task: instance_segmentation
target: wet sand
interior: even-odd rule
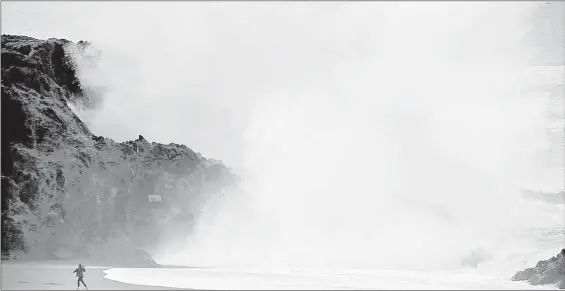
[[[8,261],[2,260],[1,273],[1,290],[76,290],[77,286],[77,278],[73,272],[77,268],[78,263],[62,261],[50,261],[28,262]],[[90,266],[84,261],[86,269],[84,280],[90,290],[182,290],[173,288],[128,284],[106,279],[104,271],[112,268],[112,266]],[[86,290],[82,284],[80,290]]]

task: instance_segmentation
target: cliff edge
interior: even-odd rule
[[[180,236],[188,233],[203,204],[212,197],[225,194],[237,184],[237,179],[222,162],[207,159],[185,146],[172,143],[167,145],[148,141],[140,135],[137,140],[119,143],[107,138],[93,134],[72,109],[73,104],[88,102],[88,92],[82,88],[70,51],[80,51],[90,44],[85,42],[73,43],[63,39],[40,40],[24,36],[2,35],[1,77],[2,102],[1,106],[2,156],[1,174],[2,200],[2,259],[87,259],[91,262],[136,266],[156,266],[146,249],[172,238],[171,233]]]

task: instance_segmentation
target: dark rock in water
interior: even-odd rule
[[[93,89],[83,88],[77,76],[80,69],[74,59],[91,44],[84,42],[74,43],[60,39],[40,40],[24,36],[2,35],[2,114],[1,165],[2,183],[2,259],[37,258],[80,259],[132,266],[152,266],[156,264],[144,249],[164,243],[173,234],[180,238],[186,236],[193,222],[185,217],[198,218],[202,205],[209,199],[236,188],[236,178],[222,163],[207,159],[183,145],[148,143],[141,134],[137,140],[120,143],[93,134],[68,105],[83,103],[83,108],[92,108],[93,104],[87,100]]]
[[[512,280],[517,281],[527,281],[533,285],[537,285],[552,284],[561,289],[565,289],[565,249],[562,249],[560,253],[556,256],[544,261],[539,261],[535,267],[526,269],[518,272],[512,277]]]

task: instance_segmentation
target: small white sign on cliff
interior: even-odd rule
[[[149,201],[150,202],[162,202],[162,198],[161,195],[148,195]]]

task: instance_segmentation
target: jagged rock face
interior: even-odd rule
[[[565,249],[562,249],[560,253],[556,256],[544,261],[540,261],[534,268],[529,268],[518,272],[513,276],[512,280],[517,281],[527,281],[533,285],[553,284],[561,289],[565,289]]]
[[[69,103],[80,101],[84,93],[67,50],[79,50],[87,44],[82,42],[76,44],[60,39],[39,40],[22,36],[2,35],[2,258],[85,258],[106,263],[145,265],[155,263],[142,249],[157,244],[172,227],[179,236],[189,231],[193,220],[197,218],[203,203],[213,195],[224,194],[235,185],[236,179],[222,163],[207,159],[183,145],[150,143],[141,136],[135,141],[117,143],[110,139],[94,135],[69,107]]]

